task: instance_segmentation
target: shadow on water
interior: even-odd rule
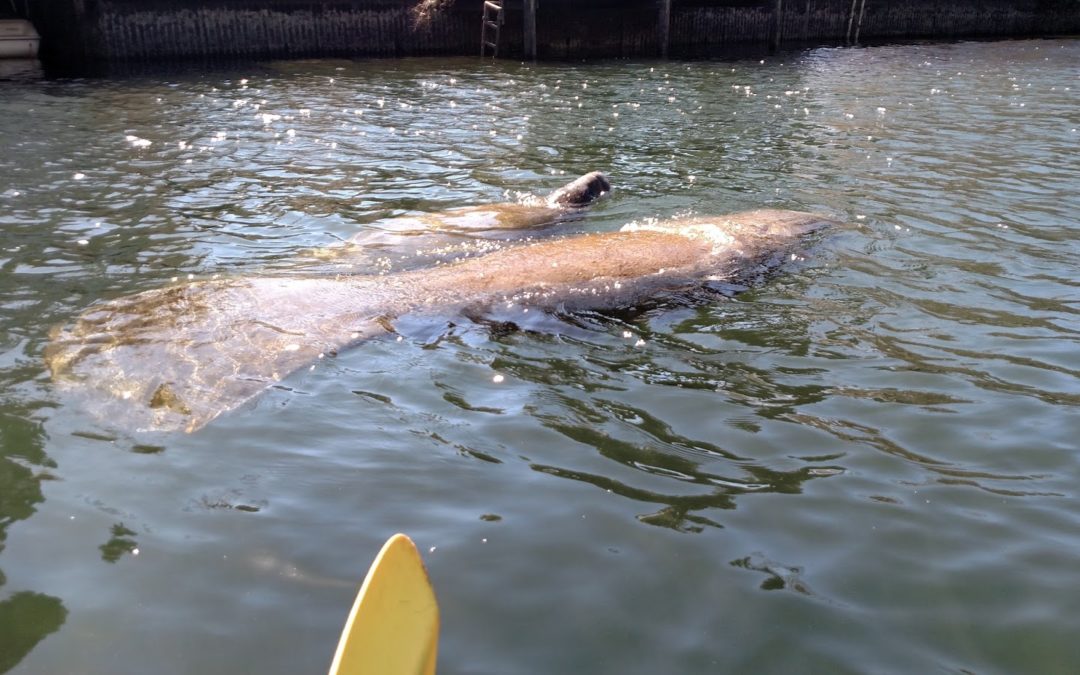
[[[133,537],[138,533],[128,528],[122,523],[117,523],[110,528],[110,539],[99,547],[102,559],[106,562],[113,563],[117,562],[122,557],[127,554],[137,550],[137,542]]]
[[[186,219],[171,217],[138,195],[140,191],[159,184],[154,163],[143,164],[127,203],[134,208],[124,217],[104,205],[117,186],[88,186],[75,179],[68,148],[57,148],[50,135],[69,125],[46,114],[34,118],[12,115],[12,122],[20,127],[0,135],[0,171],[17,186],[2,194],[10,200],[0,216],[4,244],[0,251],[0,460],[0,673],[13,669],[46,637],[60,629],[69,615],[61,598],[27,589],[5,595],[3,587],[9,582],[2,570],[10,526],[32,517],[45,502],[44,483],[56,478],[58,466],[45,449],[53,442],[44,429],[54,403],[47,393],[47,374],[39,356],[50,326],[65,322],[91,299],[114,294],[132,274],[148,273],[148,284],[158,284],[156,279],[199,264],[199,254],[185,237]],[[97,125],[113,106],[88,106],[81,99],[85,92],[79,83],[7,83],[11,87],[27,87],[21,94],[33,99],[42,111],[62,109],[71,115],[72,126]],[[132,532],[118,522],[99,551],[104,562],[113,562],[135,547]],[[34,169],[68,177],[63,189],[37,188],[38,179],[25,178],[32,167],[19,160],[23,153],[34,154]],[[75,151],[81,171],[111,175],[116,157],[94,157]],[[0,117],[10,99],[0,97]],[[147,224],[157,225],[153,233],[144,229]],[[113,93],[122,100],[122,90]]]
[[[845,468],[829,463],[843,454],[796,458],[803,465],[778,467],[774,458],[758,458],[737,453],[716,443],[679,433],[673,425],[642,407],[617,399],[641,387],[658,390],[652,396],[663,398],[666,392],[697,390],[722,402],[754,407],[764,419],[783,418],[799,407],[823,400],[831,389],[821,385],[788,385],[777,381],[768,371],[729,359],[724,350],[708,349],[679,338],[677,333],[714,331],[721,327],[717,312],[697,301],[698,309],[682,308],[695,317],[678,323],[675,329],[649,326],[652,318],[662,319],[673,307],[654,313],[560,315],[567,322],[557,337],[530,336],[538,341],[572,343],[587,352],[580,361],[551,355],[541,358],[525,358],[520,354],[505,353],[495,359],[493,368],[547,389],[538,402],[527,405],[524,411],[541,425],[571,442],[570,448],[584,447],[630,472],[574,456],[562,466],[547,462],[529,462],[530,469],[547,475],[586,483],[639,504],[660,506],[658,511],[636,515],[639,522],[683,532],[701,533],[706,527],[724,528],[708,511],[735,509],[738,497],[753,494],[801,494],[808,480],[841,474]],[[807,326],[781,313],[782,330],[770,332],[735,326],[730,329],[732,339],[742,336],[754,343],[766,339],[774,347],[796,355],[807,349]],[[604,344],[605,333],[620,332],[627,338],[654,345],[649,350],[618,351]],[[736,416],[724,420],[728,425],[755,435],[761,426]],[[592,471],[568,464],[588,463]],[[685,366],[676,370],[675,361]]]
[[[0,416],[0,554],[5,546],[7,528],[14,523],[29,518],[44,499],[41,488],[41,482],[50,478],[51,461],[43,451],[45,437],[41,423],[35,419],[35,411],[24,406],[21,411],[25,415],[15,414],[21,409],[10,400],[3,403],[7,414]],[[60,599],[46,594],[30,591],[21,591],[0,600],[0,672],[6,672],[14,667],[44,638],[59,629],[66,619],[67,611]],[[7,581],[0,569],[0,587]]]
[[[7,582],[2,569],[2,556],[9,526],[31,517],[44,501],[42,482],[54,479],[56,464],[44,451],[48,438],[43,425],[44,412],[51,405],[33,394],[21,395],[22,389],[32,389],[43,374],[43,368],[33,360],[21,358],[34,338],[32,316],[49,315],[45,305],[35,295],[44,284],[33,283],[24,275],[15,274],[11,262],[0,260],[0,294],[4,299],[0,307],[0,360],[4,365],[0,370],[0,411],[0,502],[0,644],[0,673],[13,669],[41,640],[60,629],[67,617],[67,610],[59,598],[41,592],[19,591],[4,598],[2,586]],[[4,232],[22,245],[29,243],[16,229],[8,227]]]
[[[710,509],[734,509],[736,496],[752,493],[800,494],[804,483],[810,479],[838,473],[842,470],[823,467],[806,467],[793,471],[778,471],[751,461],[732,461],[732,469],[739,470],[742,475],[726,476],[704,470],[701,463],[663,450],[664,445],[702,450],[733,460],[725,451],[705,443],[673,435],[666,426],[654,419],[645,420],[655,428],[649,433],[655,435],[656,445],[637,444],[619,440],[593,428],[563,424],[560,418],[552,416],[544,420],[544,424],[575,442],[592,448],[602,456],[630,468],[657,476],[706,488],[702,494],[682,495],[643,489],[607,476],[538,464],[531,465],[534,470],[550,475],[584,482],[637,502],[663,505],[658,512],[637,516],[640,522],[686,532],[700,532],[707,526],[722,528],[722,524],[694,512]],[[644,411],[623,408],[620,412],[647,417]]]

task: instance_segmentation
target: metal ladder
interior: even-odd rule
[[[497,56],[501,27],[504,22],[503,10],[504,0],[484,0],[483,9],[480,54],[481,58],[485,57],[487,49],[491,48],[491,56],[494,60]]]

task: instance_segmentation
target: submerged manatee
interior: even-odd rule
[[[91,307],[72,326],[56,331],[45,357],[57,383],[88,394],[88,404],[114,422],[136,429],[196,430],[299,368],[365,338],[390,330],[393,318],[423,309],[470,309],[503,302],[572,309],[606,309],[638,305],[659,295],[692,290],[713,281],[736,284],[753,283],[778,267],[800,241],[800,237],[829,223],[824,217],[793,211],[759,210],[714,217],[701,217],[627,226],[617,232],[589,234],[515,246],[455,264],[381,276],[360,275],[331,278],[254,277],[194,282],[123,297]]]

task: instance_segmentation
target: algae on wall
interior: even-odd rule
[[[108,59],[199,57],[285,57],[362,55],[397,56],[424,54],[454,54],[472,52],[479,39],[479,21],[466,21],[467,14],[443,11],[427,22],[417,23],[413,10],[415,1],[355,0],[348,2],[224,2],[183,0],[149,5],[118,0],[102,0],[97,25],[100,35],[100,55]]]
[[[36,0],[31,13],[44,37],[43,52],[48,59],[78,63],[82,58],[109,61],[189,58],[236,58],[352,56],[475,55],[479,49],[482,0]],[[926,38],[993,37],[1080,33],[1080,0],[673,0],[543,0],[536,17],[539,58],[643,57],[666,53],[677,58],[766,51],[772,46],[849,43],[856,32],[862,41]],[[507,0],[499,54],[514,57],[523,55],[523,0]]]

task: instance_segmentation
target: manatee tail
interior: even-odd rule
[[[158,289],[99,303],[86,311],[72,325],[53,331],[44,355],[57,387],[70,393],[84,410],[105,421],[138,430],[195,431],[224,412],[236,408],[291,373],[355,341],[386,332],[380,301],[395,297],[392,289],[384,295],[386,279],[356,279],[260,277],[201,281]]]
[[[551,193],[547,198],[548,202],[557,206],[566,208],[585,207],[603,195],[611,191],[611,185],[607,177],[599,171],[593,171],[574,180]]]

